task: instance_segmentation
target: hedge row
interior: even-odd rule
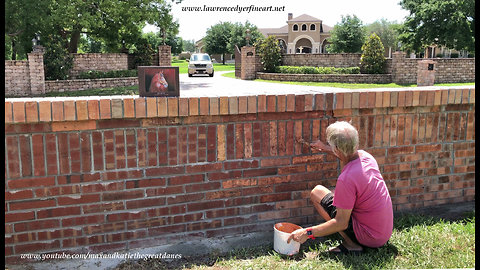
[[[107,78],[111,78],[132,77],[137,77],[137,71],[136,69],[134,70],[123,70],[105,71],[107,72],[101,71],[92,70],[84,72],[83,72],[78,75],[77,74],[77,79],[92,79]]]
[[[301,66],[277,66],[275,70],[276,73],[293,74],[360,74],[360,68],[358,67],[339,68],[331,67],[321,67]]]

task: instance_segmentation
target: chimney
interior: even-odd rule
[[[288,13],[288,20],[291,20],[293,17],[293,13]]]

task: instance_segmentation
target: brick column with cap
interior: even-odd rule
[[[255,47],[251,46],[245,46],[241,48],[241,74],[240,78],[243,80],[251,80],[256,79],[256,62],[255,51]]]
[[[431,60],[427,59],[429,60],[422,60],[418,61],[417,70],[417,86],[432,86],[434,85],[435,77],[435,61]]]
[[[30,81],[30,85],[31,95],[36,95],[45,94],[45,76],[44,69],[43,56],[45,51],[44,47],[40,45],[35,45],[32,52],[27,54],[28,60],[28,64]]]
[[[162,45],[158,47],[159,61],[158,65],[161,66],[171,66],[171,46],[167,45]]]

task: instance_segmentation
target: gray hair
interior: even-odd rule
[[[346,156],[349,157],[354,154],[355,154],[358,148],[359,142],[358,131],[349,123],[345,121],[338,121],[328,126],[326,130],[326,137],[328,142],[332,148],[336,148]]]

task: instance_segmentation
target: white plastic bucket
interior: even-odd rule
[[[299,252],[300,244],[299,242],[292,240],[287,245],[287,241],[292,232],[298,229],[300,229],[303,227],[290,223],[278,223],[274,225],[274,250],[281,254],[288,255],[294,255]]]

